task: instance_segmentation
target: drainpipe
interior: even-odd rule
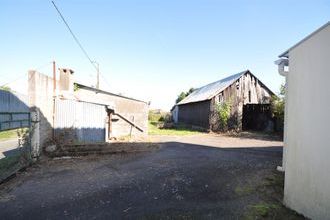
[[[284,144],[286,144],[287,143],[286,138],[287,140],[286,134],[286,130],[287,124],[286,126],[287,120],[287,85],[287,79],[289,72],[288,68],[289,66],[289,60],[286,58],[282,58],[274,62],[277,66],[278,64],[278,72],[280,75],[285,77],[286,82],[285,103],[286,103],[285,107],[285,111],[284,128]],[[285,172],[286,162],[287,146],[284,146],[283,153],[282,166],[278,166],[277,169],[277,170],[281,172]],[[287,71],[286,69],[285,67],[287,67]]]
[[[278,64],[278,70],[279,74],[285,77],[288,75],[289,71],[284,69],[286,68],[284,67],[288,67],[289,65],[289,60],[285,58],[282,58],[274,62],[277,66]]]

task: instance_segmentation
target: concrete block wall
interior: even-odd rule
[[[29,71],[28,84],[28,91],[29,105],[32,111],[38,111],[40,120],[39,128],[40,138],[40,146],[43,146],[48,140],[52,138],[53,128],[52,130],[53,118],[53,103],[54,105],[53,96],[54,96],[53,89],[53,78],[47,76],[36,71],[32,70],[33,71]]]

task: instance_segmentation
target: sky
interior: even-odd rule
[[[281,53],[330,20],[330,1],[320,0],[303,1],[293,0],[279,1],[247,0],[124,0],[54,0],[75,34],[91,58],[99,63],[102,76],[100,84],[101,89],[152,102],[150,108],[160,108],[168,111],[173,105],[178,94],[192,87],[197,88],[235,73],[248,69],[274,92],[278,94],[280,85],[285,81],[278,73],[274,62]],[[73,68],[75,80],[87,85],[96,85],[96,71],[77,45],[49,0],[0,0],[0,25],[1,29],[0,40],[0,86],[7,83],[12,89],[22,93],[27,93],[27,71],[33,69],[52,76],[51,62],[55,59],[57,67]]]

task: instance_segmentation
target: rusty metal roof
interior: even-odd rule
[[[227,88],[230,85],[240,78],[243,75],[248,72],[249,72],[249,70],[245,70],[245,71],[235,74],[215,82],[209,84],[204,86],[197,89],[184,99],[177,104],[178,105],[190,103],[194,102],[198,102],[208,100],[212,98],[220,92]]]

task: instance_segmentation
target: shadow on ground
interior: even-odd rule
[[[282,163],[282,147],[236,148],[217,148],[177,142],[158,143],[161,147],[148,151],[136,153],[122,153],[99,156],[94,156],[66,159],[57,159],[45,160],[29,169],[14,179],[1,186],[0,195],[0,219],[42,219],[75,218],[88,219],[92,218],[101,219],[119,219],[123,218],[134,219],[302,219],[302,217],[281,205],[283,190],[283,179],[282,174],[275,172],[276,166]]]

